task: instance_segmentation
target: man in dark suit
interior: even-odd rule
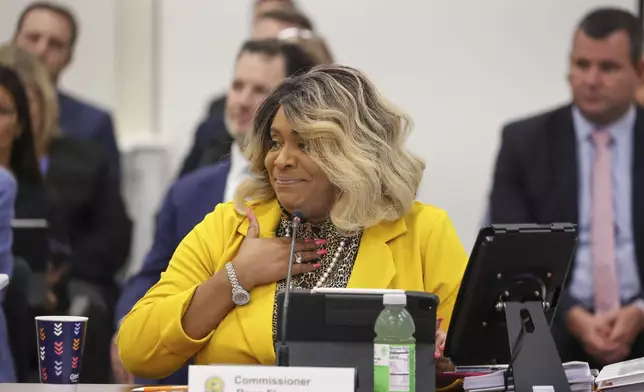
[[[16,44],[38,56],[49,72],[53,82],[57,84],[63,71],[71,62],[73,55],[73,51],[78,35],[78,25],[74,16],[70,10],[60,5],[48,2],[36,2],[29,5],[22,13],[18,21],[13,40]],[[103,148],[108,158],[110,173],[116,180],[120,179],[120,158],[114,131],[112,118],[108,112],[63,92],[59,91],[60,115],[60,128],[64,134],[80,139],[91,140]]]
[[[199,126],[195,133],[194,142],[182,165],[179,176],[182,177],[202,166],[217,163],[221,158],[229,153],[232,139],[226,130],[224,114],[227,103],[225,94],[212,100],[208,106],[207,117]],[[264,11],[255,14],[250,40],[277,39],[278,34],[281,30],[292,27],[307,30],[313,30],[313,24],[305,15],[296,10],[291,1],[257,1],[254,6]]]
[[[254,113],[259,105],[284,78],[298,71],[309,69],[315,65],[312,59],[298,46],[273,40],[248,41],[242,47],[237,58],[233,80],[227,94],[228,98],[225,113],[225,121],[233,142],[230,146],[230,154],[217,164],[206,166],[185,176],[174,183],[167,194],[157,218],[153,244],[144,261],[140,271],[126,282],[116,310],[116,324],[120,322],[140,298],[159,280],[161,273],[165,271],[176,248],[184,237],[219,203],[232,200],[235,188],[249,175],[248,163],[242,153],[242,146],[245,136],[252,127]],[[163,380],[136,380],[140,384],[160,383],[168,385],[173,384],[186,384],[188,371],[184,368],[172,376]],[[112,360],[117,382],[132,382],[132,377],[127,374],[121,365],[115,345],[113,345]]]
[[[642,75],[642,26],[635,16],[623,10],[604,8],[589,13],[580,23],[574,35],[568,76],[573,98],[572,104],[507,125],[503,130],[501,147],[497,158],[490,204],[491,223],[535,222],[539,223],[572,222],[577,224],[580,239],[552,329],[562,360],[586,360],[598,366],[644,355],[644,110],[633,102],[633,97]]]

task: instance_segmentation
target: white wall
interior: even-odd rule
[[[417,124],[408,146],[427,160],[427,168],[419,196],[420,200],[440,206],[449,212],[466,247],[470,249],[483,216],[493,162],[498,147],[500,126],[507,120],[566,101],[569,96],[565,80],[566,66],[571,35],[582,13],[598,5],[614,5],[636,10],[635,0],[468,0],[450,1],[428,0],[402,0],[395,2],[380,0],[299,0],[300,4],[314,20],[317,27],[326,37],[339,62],[359,68],[368,74],[388,97],[411,114]],[[206,100],[225,88],[231,72],[232,59],[248,28],[249,2],[225,2],[206,0],[161,0],[162,55],[161,86],[161,127],[163,134],[172,140],[174,163],[181,157],[203,112]]]
[[[250,13],[250,1],[174,0],[159,0],[159,13],[160,17],[158,25],[160,37],[159,54],[160,61],[159,78],[160,89],[159,113],[161,133],[172,147],[171,154],[173,166],[177,168],[193,140],[194,131],[206,112],[207,104],[212,98],[226,91],[232,73],[236,54],[249,29]]]

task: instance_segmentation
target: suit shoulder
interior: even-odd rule
[[[211,136],[212,132],[223,124],[223,122],[215,118],[211,117],[207,117],[198,124],[197,131],[197,135],[203,137],[207,136]]]
[[[66,104],[66,106],[73,108],[73,110],[82,112],[88,115],[99,117],[111,116],[108,111],[84,100],[82,100],[67,93],[60,92],[59,95],[60,100]]]
[[[228,172],[230,164],[229,160],[225,160],[219,163],[202,167],[192,172],[177,180],[176,187],[181,188],[189,188],[193,189],[205,183],[209,183],[214,179],[221,175],[226,175]]]
[[[227,176],[230,164],[226,159],[220,163],[203,167],[182,177],[176,181],[172,187],[172,192],[180,196],[196,194],[205,188],[211,188],[217,186],[219,177],[222,176]]]
[[[195,134],[196,142],[205,143],[207,148],[208,143],[216,142],[229,143],[233,142],[233,137],[228,132],[223,119],[216,118],[211,116],[202,121],[199,125]]]
[[[504,129],[505,132],[533,132],[541,130],[545,128],[544,125],[554,119],[556,120],[567,113],[571,113],[571,105],[564,105],[556,108],[511,121],[505,124]]]
[[[234,202],[230,201],[217,204],[214,210],[208,214],[206,216],[202,224],[205,224],[216,232],[217,231],[226,236],[236,230],[245,218],[244,216],[238,213],[235,207]]]
[[[62,153],[66,156],[74,158],[86,162],[101,161],[105,159],[104,153],[101,147],[92,142],[68,136],[61,136],[52,141],[51,149]]]
[[[209,106],[208,111],[209,116],[220,117],[224,118],[223,117],[224,112],[226,103],[226,95],[222,95],[220,96],[215,98],[211,101]]]
[[[411,227],[418,226],[431,228],[449,218],[446,211],[436,206],[423,203],[418,201],[414,201],[410,210],[405,217],[408,226]]]

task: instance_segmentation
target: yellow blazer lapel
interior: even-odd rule
[[[272,333],[272,321],[276,287],[275,283],[254,288],[250,291],[251,303],[236,308],[239,322],[250,349],[261,364],[273,364],[275,360]],[[275,238],[275,232],[280,216],[280,210],[277,201],[266,203],[249,205],[260,224],[260,238]],[[237,232],[243,236],[242,240],[246,237],[249,225],[248,219],[244,219],[238,228]]]
[[[249,206],[253,212],[259,223],[260,227],[260,237],[265,238],[271,238],[275,237],[275,231],[280,217],[281,211],[279,205],[276,200],[271,200],[273,201],[262,203],[251,203]],[[248,231],[249,225],[248,219],[243,219],[236,232],[246,237]]]
[[[391,281],[396,273],[396,269],[390,249],[387,243],[407,231],[406,225],[404,219],[400,219],[390,222],[382,222],[364,230],[359,249],[348,284],[348,288],[388,288]]]
[[[352,288],[387,288],[397,271],[387,242],[406,232],[407,228],[403,218],[392,222],[383,222],[365,230],[362,237],[360,247],[348,285]],[[272,321],[275,297],[276,282],[255,288],[250,292],[251,302],[247,305],[236,308],[236,313],[243,333],[253,354],[261,364],[275,364],[275,356],[272,335]],[[281,212],[277,200],[268,203],[254,204],[250,206],[258,220],[260,227],[260,238],[272,238],[276,235],[275,230],[279,221]],[[239,226],[237,231],[241,236],[239,243],[246,237],[249,225],[248,219],[244,219]]]

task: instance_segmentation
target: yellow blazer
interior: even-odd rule
[[[221,204],[190,232],[179,245],[160,281],[148,291],[123,320],[118,337],[119,355],[126,369],[136,375],[148,378],[161,378],[173,373],[194,355],[198,364],[224,363],[273,365],[275,361],[272,333],[272,321],[276,283],[256,287],[250,292],[251,302],[247,305],[234,308],[206,338],[196,341],[187,336],[182,327],[182,318],[198,285],[207,280],[235,256],[246,235],[249,224],[247,217],[237,214],[232,203]],[[359,250],[348,284],[349,288],[389,288],[431,292],[439,296],[438,317],[444,318],[443,325],[447,331],[462,276],[467,262],[467,255],[447,214],[438,208],[415,202],[409,213],[396,221],[380,223],[364,230]],[[276,201],[251,204],[252,209],[260,224],[260,237],[274,237],[281,212]]]

